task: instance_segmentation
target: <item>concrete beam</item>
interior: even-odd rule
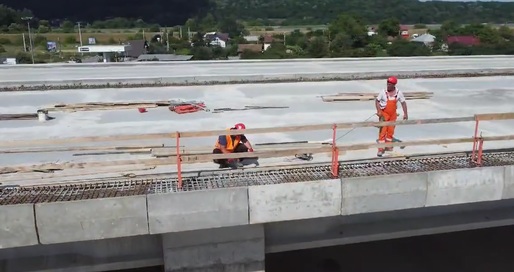
[[[283,221],[322,217],[340,215],[341,205],[341,181],[337,179],[307,182],[289,183],[256,186],[252,186],[248,188],[249,200],[250,224]]]
[[[366,177],[343,179],[342,190],[342,215],[398,210],[423,207],[426,200],[428,173],[412,173],[410,174],[400,174],[381,176]]]
[[[21,204],[17,205],[12,205],[0,206],[0,249],[16,247],[20,247],[34,245],[38,245],[38,236],[36,232],[36,228],[34,212],[34,208],[32,204]]]
[[[86,200],[64,202],[42,203],[36,204],[35,209],[37,226],[41,244],[47,244],[71,242],[123,237],[149,234],[148,227],[146,201],[146,196],[129,196],[123,197]]]
[[[502,195],[502,199],[510,199],[514,198],[514,166],[505,166],[504,169],[505,169],[504,178],[504,186]]]
[[[262,225],[248,225],[243,226],[209,229],[166,234],[162,235],[164,260],[166,272],[177,271],[211,272],[212,271],[246,271],[251,272],[264,271],[265,249],[264,230]]]
[[[471,169],[463,169],[440,171],[428,172],[428,189],[426,202],[426,206],[449,205],[477,202],[498,200],[502,199],[502,193],[504,185],[505,167],[482,167]]]
[[[248,189],[244,188],[228,188],[222,189],[176,193],[156,194],[148,195],[148,213],[150,234],[155,234],[212,228],[216,228],[248,224]]]

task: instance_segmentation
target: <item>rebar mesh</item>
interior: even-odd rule
[[[66,201],[92,199],[125,196],[203,190],[222,188],[298,182],[328,179],[332,178],[329,165],[291,167],[275,170],[227,171],[209,171],[192,176],[183,177],[183,186],[179,190],[176,176],[141,179],[132,179],[128,178],[105,182],[84,184],[48,185],[49,186],[8,188],[0,189],[0,205],[12,205],[16,204]],[[413,158],[409,159],[367,162],[341,163],[339,171],[341,178],[345,178],[431,171],[478,167],[470,159],[469,155],[455,155],[424,158]],[[514,164],[514,151],[485,153],[483,157],[482,166],[501,166]]]

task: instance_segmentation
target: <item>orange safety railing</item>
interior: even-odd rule
[[[256,151],[254,157],[282,157],[296,154],[313,153],[331,153],[331,173],[334,178],[339,176],[339,156],[347,151],[384,147],[429,145],[440,144],[473,143],[471,160],[479,167],[482,163],[484,141],[497,141],[514,140],[514,135],[482,137],[479,133],[479,124],[483,121],[503,120],[514,119],[514,112],[508,113],[479,114],[469,117],[411,120],[391,122],[366,122],[327,124],[250,129],[234,131],[221,130],[207,131],[193,131],[185,132],[144,134],[80,137],[57,139],[44,139],[20,141],[6,141],[0,142],[0,153],[30,152],[29,146],[37,146],[37,152],[55,152],[55,146],[65,144],[60,150],[84,150],[84,146],[69,146],[69,144],[83,143],[112,142],[135,140],[151,140],[175,138],[176,142],[175,155],[175,161],[173,161],[172,154],[164,158],[160,158],[129,160],[105,161],[73,163],[69,162],[57,164],[56,163],[27,166],[12,166],[0,168],[0,174],[16,172],[44,171],[106,167],[129,165],[140,165],[151,166],[176,164],[179,188],[182,188],[182,164],[187,163],[209,162],[215,159],[231,159],[248,157],[248,154],[237,153],[227,154],[199,154],[187,153],[181,149],[181,138],[188,138],[225,135],[274,133],[281,132],[293,132],[323,130],[332,130],[332,141],[317,147],[310,147],[268,151]],[[424,140],[405,142],[362,144],[357,144],[338,146],[336,137],[338,129],[349,129],[363,127],[378,127],[398,125],[440,124],[445,123],[469,122],[475,121],[475,130],[472,138],[465,138],[430,140]],[[23,149],[9,149],[14,147],[26,147]],[[44,145],[53,146],[44,149]],[[93,150],[94,146],[86,149]],[[204,152],[209,148],[203,147]]]

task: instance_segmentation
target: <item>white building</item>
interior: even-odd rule
[[[109,62],[110,58],[111,55],[115,53],[124,55],[128,52],[127,51],[131,49],[131,45],[89,45],[85,46],[82,46],[78,47],[78,52],[81,53],[102,53],[103,55],[103,62]]]

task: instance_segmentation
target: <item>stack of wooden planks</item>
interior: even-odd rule
[[[334,95],[324,96],[320,96],[324,102],[334,102],[355,101],[368,101],[376,99],[377,93],[340,93]],[[433,92],[402,92],[407,100],[425,99],[429,99],[433,96]]]
[[[172,102],[168,101],[149,101],[145,102],[93,102],[70,104],[57,104],[45,109],[51,111],[74,112],[79,111],[108,110],[132,109],[143,108],[152,108],[170,106]]]

